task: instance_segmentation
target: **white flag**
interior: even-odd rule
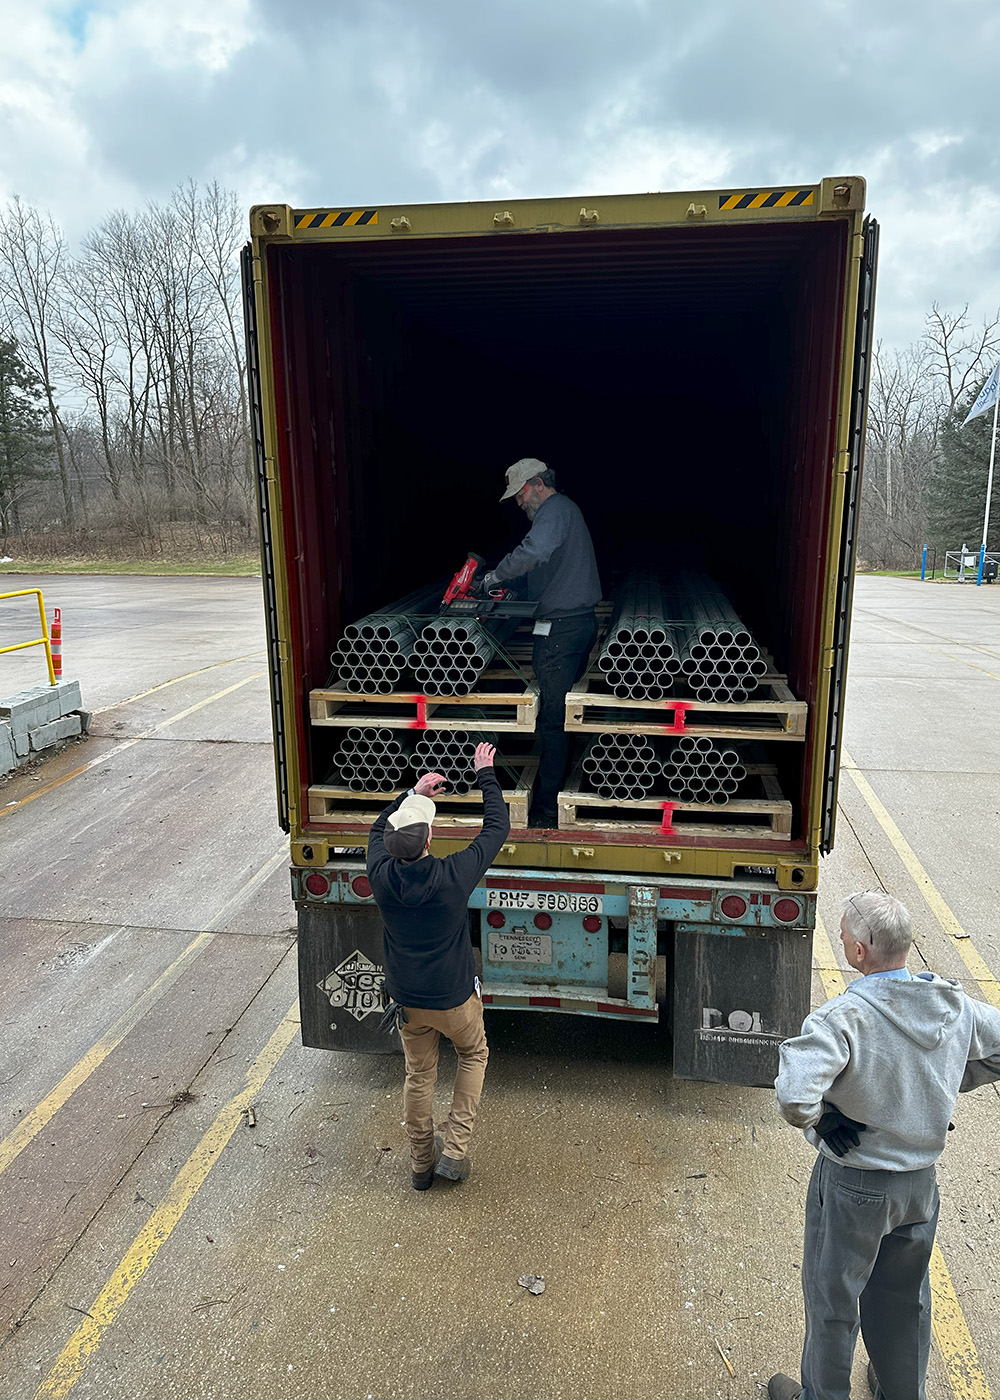
[[[997,399],[998,389],[1000,382],[1000,363],[998,363],[984,385],[962,425],[963,427],[970,421],[993,407]]]

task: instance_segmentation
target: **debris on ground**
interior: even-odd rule
[[[545,1285],[544,1276],[530,1274],[526,1274],[518,1278],[518,1284],[529,1292],[534,1295],[541,1295],[545,1290]]]

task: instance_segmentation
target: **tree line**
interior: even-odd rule
[[[245,238],[244,212],[232,190],[186,182],[166,202],[108,214],[72,252],[53,218],[14,197],[0,214],[0,555],[15,548],[33,557],[66,553],[137,555],[250,549],[255,541],[254,498],[239,276],[239,250]],[[859,558],[864,568],[913,568],[924,542],[942,551],[980,542],[992,416],[960,424],[1000,352],[1000,316],[975,325],[966,308],[954,313],[933,306],[920,339],[905,350],[877,344],[873,358],[865,469],[859,517]],[[1000,488],[991,522],[991,545],[1000,545]]]
[[[53,218],[14,197],[0,214],[0,551],[9,553],[15,537],[34,554],[81,550],[92,553],[224,552],[253,547],[255,527],[238,257],[246,223],[234,191],[188,182],[165,203],[150,202],[141,212],[113,211],[88,233],[73,253]]]

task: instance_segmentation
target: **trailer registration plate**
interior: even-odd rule
[[[552,939],[550,935],[536,934],[516,931],[508,935],[500,931],[491,930],[488,939],[488,961],[495,963],[503,962],[523,964],[531,963],[548,964],[552,962]]]
[[[603,914],[603,897],[598,895],[539,890],[487,889],[485,905],[489,908],[501,908],[519,910],[542,910],[552,912],[577,912],[587,914]]]

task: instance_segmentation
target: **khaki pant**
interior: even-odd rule
[[[433,1094],[437,1076],[440,1035],[446,1036],[456,1048],[458,1063],[451,1108],[443,1134],[443,1153],[454,1161],[465,1158],[482,1091],[488,1056],[488,1049],[484,1027],[482,1002],[475,992],[465,1003],[455,1008],[442,1010],[406,1007],[407,1022],[400,1027],[406,1067],[403,1101],[404,1115],[410,1144],[411,1162],[413,1172],[425,1172],[433,1166],[434,1148]]]

